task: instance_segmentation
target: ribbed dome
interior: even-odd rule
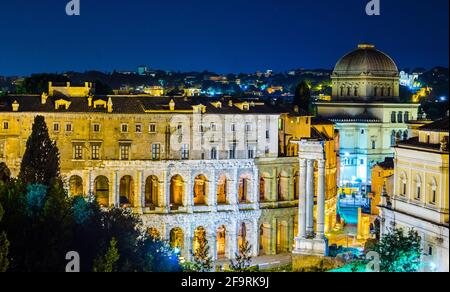
[[[339,60],[335,67],[333,74],[340,76],[358,76],[362,74],[368,74],[376,76],[389,77],[398,76],[398,68],[393,60],[389,56],[375,48],[375,46],[367,44],[360,44],[357,49],[349,53]]]

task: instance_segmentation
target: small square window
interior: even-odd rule
[[[73,127],[71,123],[67,123],[66,126],[66,132],[72,132],[73,131]]]
[[[73,158],[76,160],[82,160],[83,158],[83,146],[79,144],[75,145],[74,146],[74,153]]]
[[[232,123],[230,128],[231,132],[236,132],[236,124],[234,123]]]
[[[8,130],[9,128],[9,122],[5,122],[7,121],[3,122],[3,128],[4,130]]]
[[[156,124],[150,124],[149,127],[149,132],[151,133],[155,133],[157,132],[157,128]]]
[[[54,123],[53,126],[53,131],[55,132],[59,132],[60,130],[60,124],[58,123]]]
[[[93,132],[98,133],[100,132],[100,124],[94,124],[93,127]]]
[[[96,144],[93,144],[91,147],[91,159],[94,160],[99,160],[100,158],[100,145]]]
[[[128,124],[122,124],[121,127],[121,132],[123,133],[127,133],[128,131]]]
[[[136,133],[142,133],[142,124],[136,124],[136,125],[135,129]]]

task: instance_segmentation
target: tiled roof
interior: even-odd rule
[[[430,124],[425,125],[419,128],[419,130],[425,131],[444,132],[449,132],[449,117],[445,117],[445,118],[438,120]]]
[[[175,111],[193,111],[193,106],[204,105],[206,108],[206,113],[213,114],[271,114],[294,113],[292,107],[261,102],[249,102],[250,105],[248,110],[242,110],[237,106],[241,101],[234,101],[231,103],[222,99],[220,107],[213,106],[212,101],[205,98],[201,98],[169,97],[133,96],[134,95],[126,96],[114,95],[112,96],[97,96],[93,97],[93,102],[100,100],[107,102],[110,97],[113,104],[113,113],[124,114],[142,114],[152,112],[166,111],[170,113],[169,103],[172,99],[175,103]],[[55,101],[61,99],[61,97],[49,97],[44,105],[41,102],[41,96],[35,95],[17,95],[0,97],[0,112],[12,112],[12,105],[16,100],[19,104],[19,108],[18,112],[40,112],[44,113],[57,112],[82,113],[101,112],[107,112],[106,108],[99,108],[89,107],[87,98],[82,97],[62,98],[71,102],[68,109],[55,109]],[[301,111],[294,114],[307,116],[307,112]]]

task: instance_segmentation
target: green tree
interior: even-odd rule
[[[25,152],[22,160],[19,177],[24,184],[40,184],[49,186],[53,180],[61,179],[60,178],[59,151],[55,143],[50,138],[44,116],[36,116],[32,129],[32,132],[27,142]]]
[[[309,86],[305,81],[301,81],[298,85],[295,90],[295,93],[293,103],[294,106],[298,106],[299,109],[302,109],[310,113],[312,113],[313,112],[311,95],[311,91]]]
[[[195,238],[196,243],[197,241],[197,246],[193,254],[194,258],[192,268],[194,272],[209,272],[212,270],[213,266],[213,261],[211,256],[210,255],[210,249],[208,241],[204,235],[202,236],[196,235]]]
[[[9,242],[8,240],[5,232],[1,232],[3,233],[0,233],[0,273],[8,271],[9,263],[8,257],[9,253]],[[4,211],[2,206],[0,203],[0,221],[1,223],[3,217]]]
[[[117,242],[115,238],[114,238],[110,240],[110,245],[104,256],[99,256],[94,262],[93,272],[111,273],[117,271],[116,267],[118,261],[120,257],[119,252],[117,246]]]
[[[234,272],[248,272],[251,267],[252,259],[251,253],[252,247],[247,240],[240,245],[239,249],[239,253],[236,254],[236,259],[230,261],[230,269]]]
[[[9,169],[6,164],[2,162],[1,164],[0,162],[0,183],[4,183],[5,184],[10,181],[11,175],[11,173]]]
[[[380,257],[380,270],[383,272],[418,272],[421,262],[421,239],[417,231],[411,229],[406,232],[402,229],[391,229],[389,233],[383,236],[378,244],[375,246],[374,251],[378,253]]]

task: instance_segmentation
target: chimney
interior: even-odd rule
[[[111,97],[109,97],[107,105],[107,109],[108,113],[112,113],[113,111],[113,103]]]
[[[19,104],[16,99],[12,105],[12,108],[13,112],[18,112],[19,108]]]
[[[90,94],[87,99],[88,101],[88,106],[91,107],[92,107],[93,96]]]
[[[41,104],[46,104],[47,98],[48,100],[48,95],[44,92],[43,94],[42,92],[41,99]]]

